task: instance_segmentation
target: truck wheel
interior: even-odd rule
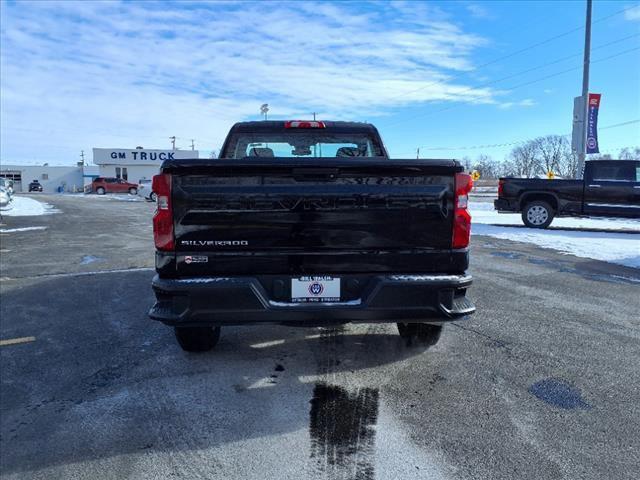
[[[105,189],[102,187],[98,187],[96,190],[96,194],[100,195],[104,195],[105,193]]]
[[[137,195],[137,188],[133,187],[129,189],[129,194],[133,195]]]
[[[151,193],[149,197],[149,198],[152,202],[156,202],[157,200],[157,194],[155,192],[151,192]]]
[[[211,350],[217,343],[220,337],[220,327],[174,327],[176,338],[182,349],[189,352],[202,352]]]
[[[433,346],[438,342],[443,328],[442,325],[435,325],[420,323],[397,323],[398,330],[401,338],[405,340],[408,346],[413,344],[427,346]]]
[[[529,203],[528,203],[522,211],[522,218],[525,225],[531,228],[547,228],[551,223],[554,217],[555,213],[552,207],[547,202],[541,201],[534,201]]]

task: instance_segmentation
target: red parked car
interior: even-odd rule
[[[128,193],[133,195],[137,195],[137,184],[130,183],[122,179],[110,177],[97,177],[92,182],[92,191],[99,195],[102,195],[106,193]]]

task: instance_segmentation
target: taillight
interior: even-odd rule
[[[171,199],[171,174],[160,174],[153,177],[152,186],[152,190],[156,195],[157,208],[153,218],[154,243],[155,242],[156,249],[166,251],[174,249],[174,236],[173,219]]]
[[[465,173],[456,173],[455,180],[454,213],[453,231],[452,246],[454,249],[465,248],[469,245],[471,229],[471,217],[467,209],[468,205],[468,195],[473,186],[473,181],[470,175]]]
[[[284,126],[286,128],[326,128],[325,122],[319,121],[308,121],[295,120],[291,121],[285,121]]]
[[[505,181],[506,180],[500,179],[498,185],[498,195],[499,197],[503,195],[503,192]]]

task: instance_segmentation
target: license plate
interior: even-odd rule
[[[309,276],[292,279],[291,288],[291,298],[292,302],[336,302],[340,301],[340,279],[338,278],[323,276]]]

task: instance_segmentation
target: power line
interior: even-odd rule
[[[500,57],[480,65],[475,69],[480,69],[499,62],[506,59],[511,58],[525,52],[546,44],[563,37],[584,29],[584,25],[575,28],[553,36]],[[435,81],[413,90],[405,92],[389,98],[391,100],[405,96],[425,89],[440,83],[439,81]],[[635,6],[631,6],[595,20],[593,23],[598,23],[637,7]],[[465,72],[463,72],[448,78],[449,81],[459,78],[465,74]]]
[[[493,148],[516,145],[518,144],[525,143],[531,139],[526,140],[512,141],[509,142],[492,144],[451,147],[433,147],[423,146],[419,147],[421,150],[434,151],[468,150],[472,150],[486,148]],[[627,121],[598,128],[601,130],[611,129],[633,124],[640,123],[640,119],[636,119]],[[559,136],[566,137],[571,136],[571,133],[561,135]]]
[[[582,56],[582,53],[577,53],[535,66],[510,75],[475,86],[470,87],[459,92],[457,92],[458,95],[462,94],[486,87],[530,72],[539,70],[545,67],[560,63],[569,59]],[[597,50],[609,46],[640,36],[640,33],[636,33],[598,46],[591,50]],[[404,119],[394,123],[387,124],[388,127],[404,121]],[[568,72],[580,67],[576,67],[569,70],[558,73],[559,74]]]
[[[386,124],[386,127],[388,127],[403,123],[410,120],[439,113],[453,109],[472,102],[474,100],[462,100],[460,103],[448,106],[441,109],[430,112],[424,112],[419,114],[404,118],[394,123]],[[580,66],[574,67],[553,73],[509,88],[501,90],[501,92],[508,92],[533,84],[567,73],[583,68],[581,64]],[[604,61],[635,51],[640,50],[640,47],[637,47],[619,52],[615,54],[592,61],[592,64]],[[480,87],[470,87],[469,91],[479,88],[503,81],[505,79],[500,79],[495,81],[485,83]]]
[[[635,119],[637,120],[633,120],[616,124],[604,127],[599,128],[599,130],[611,129],[612,128],[617,128],[617,127],[629,125],[629,124],[640,123],[640,119]]]

